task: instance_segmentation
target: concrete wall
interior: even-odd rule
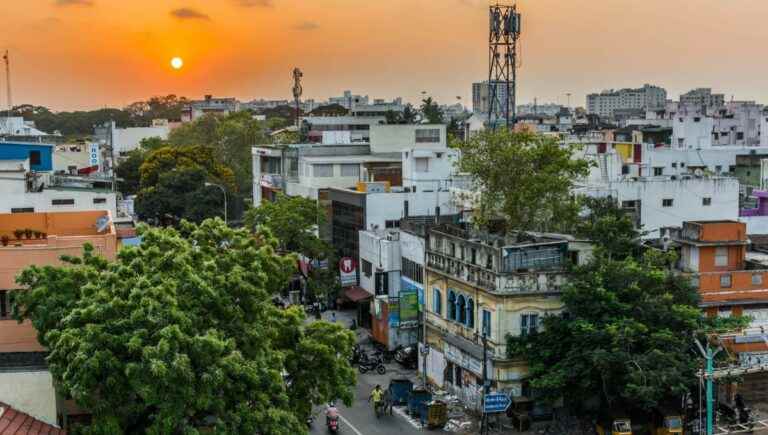
[[[366,194],[366,222],[369,229],[374,225],[385,229],[386,220],[398,220],[404,217],[404,209],[405,201],[408,201],[408,216],[435,216],[435,207],[440,207],[440,215],[456,214],[458,211],[452,199],[451,193],[447,191],[434,191],[430,192],[419,191],[414,192]]]
[[[171,127],[167,126],[145,127],[117,128],[112,128],[112,139],[116,155],[122,153],[126,153],[138,148],[141,140],[154,137],[158,137],[164,140],[168,138]]]
[[[371,125],[370,136],[371,152],[376,153],[400,152],[406,149],[418,148],[425,149],[442,149],[447,147],[446,129],[446,125],[428,124],[416,124],[412,125]],[[435,143],[416,143],[416,130],[421,130],[424,129],[440,129],[440,141]]]
[[[57,425],[57,418],[56,395],[51,374],[47,369],[37,371],[0,372],[0,402],[4,402],[14,408],[48,424]]]
[[[45,144],[15,143],[17,142],[0,142],[0,160],[25,160],[29,158],[31,152],[39,152],[40,156],[40,164],[31,164],[31,169],[35,171],[42,171],[44,172],[53,170],[53,146]]]
[[[680,148],[691,148],[695,149],[704,148],[708,148],[712,146],[712,132],[714,123],[712,118],[699,115],[688,115],[686,116],[676,117],[673,122],[672,146]]]
[[[98,210],[109,211],[113,216],[117,214],[116,196],[115,192],[101,192],[88,190],[66,189],[59,190],[53,189],[47,189],[41,192],[33,192],[27,193],[19,189],[19,185],[23,189],[23,179],[16,183],[8,184],[4,180],[0,180],[0,190],[2,197],[0,201],[0,213],[9,213],[15,208],[33,208],[35,212],[76,211],[83,211]],[[74,205],[53,205],[53,199],[74,199]],[[94,203],[94,199],[106,199],[105,203]]]

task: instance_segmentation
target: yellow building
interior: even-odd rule
[[[502,237],[479,233],[455,226],[441,225],[429,231],[425,293],[425,338],[430,350],[426,357],[426,372],[431,382],[452,392],[468,405],[479,407],[483,372],[483,335],[486,339],[487,379],[492,390],[506,392],[514,396],[529,395],[526,384],[527,366],[524,360],[507,357],[506,335],[534,334],[544,316],[561,313],[563,306],[559,296],[567,278],[566,267],[570,260],[582,265],[591,256],[591,245],[563,235],[524,233],[510,237]]]

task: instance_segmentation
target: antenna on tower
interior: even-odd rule
[[[10,135],[11,116],[12,106],[11,82],[10,71],[10,64],[9,53],[6,48],[3,58],[5,64],[6,82],[7,109],[5,124],[6,122],[6,134]]]
[[[513,125],[516,118],[516,79],[517,57],[517,44],[521,30],[521,15],[517,11],[516,4],[510,5],[495,4],[489,7],[489,77],[488,81],[489,91],[489,114],[488,121],[491,129],[495,129],[497,125],[503,123],[507,129]]]
[[[300,131],[300,98],[303,92],[303,89],[301,83],[301,78],[304,76],[300,69],[297,66],[293,71],[294,86],[293,87],[293,94],[295,102],[296,118],[296,126]]]

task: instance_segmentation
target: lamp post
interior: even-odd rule
[[[430,352],[430,345],[425,341],[422,347],[421,352],[423,361],[423,383],[425,390],[427,386],[427,358]]]
[[[227,195],[226,191],[223,186],[216,184],[208,182],[205,182],[205,186],[208,187],[216,187],[222,191],[224,198],[224,221],[226,225],[227,223]]]

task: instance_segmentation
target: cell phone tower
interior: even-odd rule
[[[518,12],[516,4],[508,5],[496,4],[489,7],[489,38],[488,119],[490,128],[494,129],[499,125],[503,125],[507,128],[511,128],[514,124],[516,117],[516,80],[517,56],[517,45],[521,30],[521,16]]]

